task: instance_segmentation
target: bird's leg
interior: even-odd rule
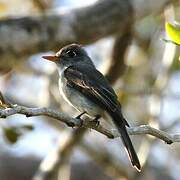
[[[74,118],[78,119],[81,119],[81,116],[87,112],[84,112],[80,114],[76,117]]]
[[[96,124],[97,128],[100,124],[100,121],[99,120],[101,117],[101,115],[97,115],[92,121]]]
[[[82,121],[81,116],[85,114],[86,112],[85,111],[83,112],[76,117],[74,118],[81,120],[80,123],[80,127],[84,126],[83,125],[83,119]]]

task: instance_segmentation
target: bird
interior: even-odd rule
[[[73,43],[65,46],[58,51],[55,55],[51,55],[41,56],[46,60],[52,61],[56,63],[59,76],[59,89],[61,94],[66,101],[81,113],[75,118],[81,118],[82,115],[85,114],[91,117],[95,121],[99,122],[99,118],[104,117],[105,112],[109,115],[111,119],[121,136],[120,136],[124,145],[126,151],[133,167],[134,167],[139,171],[141,171],[141,166],[139,160],[126,129],[129,125],[122,113],[121,105],[115,92],[108,81],[101,72],[97,70],[93,62],[86,51],[81,45]]]

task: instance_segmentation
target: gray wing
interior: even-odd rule
[[[74,88],[91,99],[94,102],[98,103],[101,107],[109,112],[115,112],[117,108],[120,108],[120,104],[117,99],[117,97],[114,91],[111,87],[108,82],[100,72],[93,67],[89,66],[69,66],[64,72],[64,77],[66,78],[67,82],[68,85]]]

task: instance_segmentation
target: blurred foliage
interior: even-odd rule
[[[180,26],[177,22],[176,25],[173,25],[167,22],[166,21],[165,28],[168,35],[175,44],[180,45]]]
[[[4,136],[6,140],[10,143],[12,143],[12,144],[17,142],[18,138],[22,135],[21,134],[18,130],[17,128],[7,127],[5,128],[3,128]]]
[[[7,11],[7,4],[3,3],[5,2],[0,2],[0,14],[1,14]]]
[[[12,144],[16,143],[21,136],[25,134],[25,133],[33,130],[35,128],[31,125],[22,125],[24,126],[16,127],[11,126],[7,127],[4,127],[3,130],[4,136],[7,141]]]

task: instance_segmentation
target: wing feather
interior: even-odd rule
[[[93,68],[93,69],[89,67],[88,69],[85,67],[79,66],[81,67],[70,66],[64,71],[64,75],[67,81],[67,84],[74,87],[75,89],[80,91],[83,94],[87,96],[92,99],[92,101],[99,103],[102,108],[107,110],[110,111],[116,111],[116,110],[119,105],[118,100],[117,102],[117,97],[115,93],[103,76],[100,72]],[[87,73],[88,71],[88,75]]]

